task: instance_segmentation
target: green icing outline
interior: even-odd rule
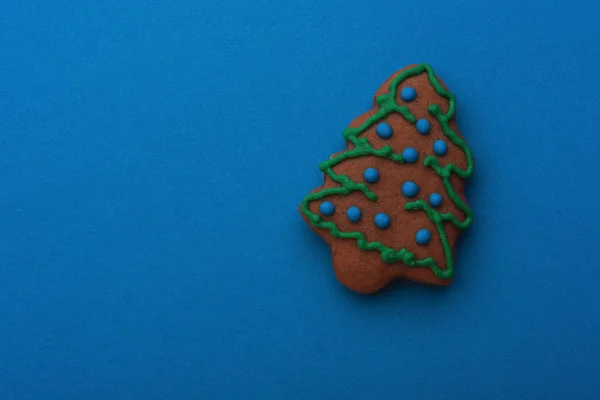
[[[473,217],[472,211],[458,195],[450,183],[450,177],[453,173],[466,180],[473,174],[474,165],[471,151],[464,140],[448,125],[455,113],[455,96],[444,88],[437,79],[431,66],[424,63],[401,72],[390,84],[390,92],[377,97],[376,102],[381,108],[358,128],[347,128],[343,133],[344,138],[355,146],[320,164],[319,169],[341,185],[340,187],[326,188],[304,197],[301,204],[301,211],[314,227],[327,229],[336,238],[357,240],[358,247],[362,250],[378,250],[384,263],[390,264],[402,261],[407,267],[429,267],[438,278],[447,279],[453,275],[454,261],[452,251],[447,239],[443,224],[449,222],[460,230],[464,230],[471,224]],[[442,168],[435,156],[428,156],[423,161],[423,165],[432,169],[441,177],[448,196],[465,215],[465,219],[461,222],[451,213],[440,214],[422,199],[406,203],[404,209],[408,211],[422,210],[435,225],[441,241],[446,261],[446,269],[440,269],[432,257],[416,260],[415,255],[406,248],[395,250],[380,243],[367,241],[361,232],[341,232],[334,222],[323,221],[320,215],[311,212],[308,206],[311,202],[333,195],[347,195],[354,192],[361,192],[371,201],[377,201],[377,195],[371,191],[366,184],[353,182],[347,175],[337,175],[332,168],[347,159],[372,155],[389,159],[400,164],[404,163],[401,154],[394,153],[389,145],[378,150],[374,149],[366,138],[358,136],[375,123],[395,112],[401,115],[410,123],[414,125],[417,119],[406,106],[402,106],[396,103],[395,98],[398,87],[405,79],[419,75],[426,70],[428,75],[429,82],[438,94],[449,101],[448,111],[445,115],[438,104],[433,104],[428,107],[428,112],[437,119],[441,126],[444,134],[452,143],[462,150],[467,161],[467,168],[463,170],[451,163]]]

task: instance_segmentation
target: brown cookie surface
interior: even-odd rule
[[[453,248],[460,233],[471,223],[472,215],[464,196],[464,183],[472,173],[474,165],[471,153],[455,122],[455,99],[427,64],[408,66],[393,75],[376,91],[373,109],[356,118],[344,132],[348,149],[334,155],[319,166],[325,176],[324,184],[305,197],[299,208],[304,219],[330,246],[335,274],[341,283],[350,289],[362,293],[376,292],[392,280],[400,277],[429,284],[448,285],[451,281],[454,268]]]

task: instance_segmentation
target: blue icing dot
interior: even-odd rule
[[[447,145],[444,140],[436,140],[433,145],[433,150],[435,154],[439,156],[443,156],[446,155],[448,150]]]
[[[428,245],[431,239],[431,234],[429,230],[427,229],[421,229],[415,234],[416,243],[420,245]]]
[[[321,203],[319,208],[322,215],[328,216],[333,215],[335,211],[335,207],[334,204],[328,201],[326,201]]]
[[[374,221],[376,225],[379,229],[386,229],[390,226],[391,222],[390,218],[387,214],[383,213],[379,213],[375,215]]]
[[[379,178],[379,174],[376,168],[368,168],[364,171],[363,176],[365,180],[366,181],[370,183],[374,183],[378,182]]]
[[[438,193],[432,193],[429,198],[429,200],[430,204],[434,207],[439,207],[442,203],[443,199],[441,195]]]
[[[417,94],[416,90],[411,87],[407,87],[401,90],[401,99],[407,102],[413,101],[416,98]]]
[[[431,126],[430,125],[429,121],[428,121],[424,119],[418,119],[416,123],[416,128],[419,133],[423,135],[427,135],[430,131]]]
[[[410,181],[406,181],[402,186],[402,191],[403,195],[407,197],[412,198],[418,195],[419,191],[419,186],[415,183]]]
[[[362,214],[361,209],[355,206],[352,206],[348,208],[347,213],[347,218],[352,222],[357,222],[361,220]]]
[[[418,159],[419,155],[416,149],[412,148],[406,148],[402,153],[402,157],[405,162],[410,163],[415,163]]]
[[[376,128],[376,132],[380,137],[384,139],[388,139],[392,136],[393,132],[392,127],[388,124],[384,122],[379,124],[378,124]]]

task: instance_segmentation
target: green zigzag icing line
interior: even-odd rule
[[[473,217],[472,211],[460,198],[450,183],[451,174],[455,174],[465,180],[473,174],[474,165],[471,151],[465,142],[450,128],[449,123],[455,113],[455,96],[444,88],[437,79],[432,68],[424,63],[401,72],[390,84],[390,92],[377,97],[376,102],[381,108],[359,127],[346,129],[343,133],[344,138],[353,144],[354,148],[343,152],[320,164],[319,169],[341,185],[340,187],[326,188],[304,197],[301,204],[301,211],[313,226],[329,230],[334,237],[344,239],[354,239],[361,250],[378,251],[385,263],[391,264],[402,261],[408,267],[430,268],[437,277],[448,280],[453,274],[453,255],[443,226],[445,222],[449,222],[460,230],[464,230],[471,224]],[[323,221],[322,217],[310,211],[308,203],[333,195],[347,195],[354,192],[362,192],[370,201],[377,201],[377,196],[365,184],[353,182],[348,176],[335,174],[333,167],[348,159],[372,155],[378,157],[387,158],[400,164],[404,163],[401,154],[395,154],[388,145],[378,150],[374,149],[366,138],[358,138],[362,133],[371,126],[394,112],[400,114],[410,123],[414,125],[417,120],[406,106],[398,105],[395,100],[398,86],[406,79],[420,74],[426,72],[431,85],[438,94],[449,101],[448,112],[444,114],[438,104],[429,105],[428,111],[441,125],[444,135],[466,155],[467,167],[463,170],[451,163],[442,168],[435,156],[428,156],[423,161],[424,166],[433,169],[442,180],[448,196],[465,215],[464,220],[460,221],[451,213],[439,213],[423,200],[408,202],[403,209],[410,211],[423,211],[435,225],[445,254],[446,268],[442,270],[431,256],[418,261],[414,254],[405,248],[398,250],[388,247],[379,242],[368,242],[361,232],[343,232],[332,222]]]

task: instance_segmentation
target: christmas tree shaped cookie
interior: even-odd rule
[[[404,278],[430,284],[449,285],[454,271],[454,247],[460,232],[468,227],[472,220],[472,214],[464,195],[464,183],[473,173],[474,163],[472,154],[455,123],[455,98],[427,64],[408,66],[391,76],[379,89],[375,95],[373,109],[355,119],[343,133],[348,149],[333,156],[319,166],[325,177],[324,184],[306,196],[299,207],[301,214],[309,224],[331,247],[335,275],[348,288],[361,293],[374,293],[395,278]]]

